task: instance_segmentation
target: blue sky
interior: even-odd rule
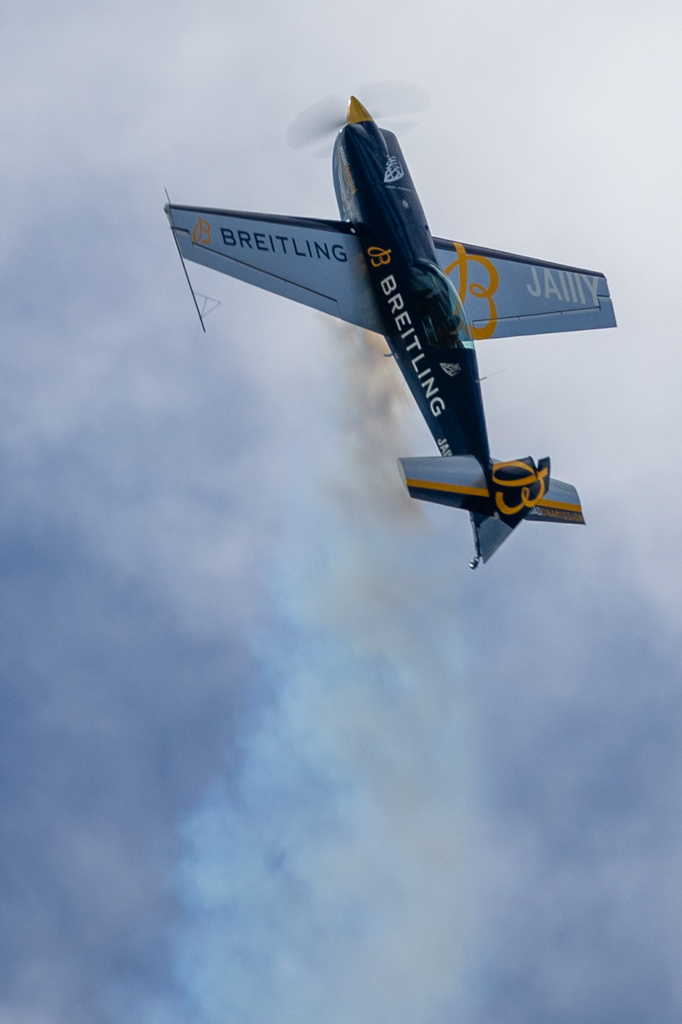
[[[108,5],[26,3],[0,14],[1,197],[0,550],[1,707],[0,1024],[282,1022],[393,1021],[397,1024],[678,1021],[682,996],[682,720],[678,446],[680,381],[677,246],[680,229],[680,14],[675,4],[595,3],[367,4],[143,3]],[[329,166],[287,150],[283,134],[297,112],[324,95],[395,77],[427,88],[434,107],[402,145],[435,233],[606,272],[620,326],[615,331],[479,343],[483,386],[494,455],[551,455],[554,472],[578,486],[589,524],[583,530],[522,526],[488,565],[471,574],[467,517],[409,502],[395,468],[396,457],[434,451],[393,367],[367,339],[318,314],[196,268],[195,284],[223,303],[200,335],[162,210],[166,186],[174,201],[313,216],[336,215]]]

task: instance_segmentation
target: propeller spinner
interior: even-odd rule
[[[411,83],[386,81],[371,83],[359,87],[358,92],[363,96],[363,104],[353,95],[349,103],[337,95],[329,95],[302,111],[291,123],[285,136],[290,148],[305,150],[313,156],[326,156],[334,137],[346,124],[373,119],[368,110],[372,110],[375,119],[380,120],[397,133],[404,133],[415,127],[423,113],[431,107],[430,98],[424,89]],[[359,108],[364,113],[356,115]]]

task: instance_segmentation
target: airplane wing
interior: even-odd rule
[[[360,244],[349,223],[338,221],[265,215],[235,211],[167,204],[165,210],[183,257],[383,335],[384,328],[369,280]]]
[[[434,239],[440,266],[451,278],[463,301],[472,324],[475,339],[580,330],[617,326],[605,276],[602,274],[439,238]]]

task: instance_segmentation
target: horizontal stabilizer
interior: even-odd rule
[[[577,489],[571,485],[550,477],[549,459],[541,459],[537,467],[530,458],[507,462],[493,461],[489,471],[492,492],[485,472],[476,458],[468,455],[436,456],[399,459],[401,475],[411,497],[466,510],[470,513],[476,545],[476,557],[472,563],[473,568],[481,558],[485,563],[521,521],[585,524]]]
[[[578,493],[575,487],[567,483],[551,478],[549,486],[542,499],[534,507],[530,508],[525,518],[526,522],[539,521],[584,524],[585,522]]]
[[[611,327],[617,326],[605,276],[600,273],[434,237],[438,259],[441,267],[451,278],[463,301],[473,329],[474,340]]]
[[[497,501],[497,491],[491,496],[484,471],[476,458],[468,455],[405,458],[398,460],[403,481],[412,497],[491,516],[499,511],[516,513],[516,501],[519,510],[528,521],[564,522],[581,524],[585,522],[577,490],[571,485],[552,478],[538,495],[524,494],[524,488],[511,481],[507,484],[514,507],[510,510],[503,500]],[[501,471],[508,467],[520,467],[529,473],[524,461],[508,463],[493,461],[493,480],[501,475]]]
[[[474,456],[467,455],[435,456],[398,459],[402,477],[411,497],[473,511],[487,512],[490,507],[490,499],[488,487],[482,467]]]

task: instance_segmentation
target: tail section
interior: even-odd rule
[[[585,523],[577,490],[571,485],[550,478],[550,459],[541,459],[537,465],[531,457],[507,462],[494,461],[486,471],[472,455],[399,459],[400,470],[409,493],[415,498],[463,509],[469,512],[474,532],[476,555],[470,566],[475,569],[481,559],[485,564],[522,520],[575,523]]]
[[[479,513],[471,513],[470,517],[474,535],[475,557],[470,563],[470,568],[475,569],[481,560],[486,563],[489,559],[513,531],[513,527],[503,521],[497,513],[490,515],[483,515]]]

